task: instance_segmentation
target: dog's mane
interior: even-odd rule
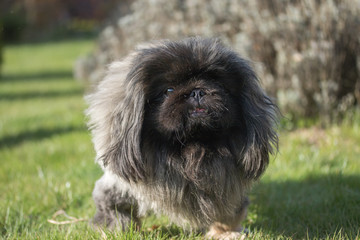
[[[150,76],[156,71],[160,72],[167,68],[174,68],[179,75],[192,67],[188,73],[197,74],[201,71],[210,73],[218,71],[221,67],[224,72],[231,72],[233,80],[237,78],[238,82],[231,81],[223,83],[230,85],[229,89],[236,96],[243,115],[243,127],[240,138],[235,138],[231,141],[239,141],[232,144],[237,146],[238,155],[236,160],[241,166],[243,177],[251,179],[259,177],[267,166],[270,152],[277,148],[277,136],[274,129],[274,124],[277,111],[276,107],[259,86],[259,82],[249,63],[224,46],[217,40],[193,38],[185,41],[163,41],[154,45],[147,46],[140,48],[123,61],[113,63],[110,67],[107,76],[100,84],[97,91],[87,98],[90,106],[87,112],[90,119],[89,123],[93,133],[98,162],[105,167],[127,180],[136,182],[145,180],[151,167],[153,163],[144,162],[143,152],[141,148],[143,123],[148,93],[152,91],[147,88],[155,85],[148,82],[154,79]],[[175,62],[170,59],[181,59],[182,61]],[[180,79],[187,76],[179,76]]]

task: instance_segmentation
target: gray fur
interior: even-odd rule
[[[247,193],[252,182],[262,174],[268,164],[268,156],[277,145],[277,136],[274,129],[276,107],[260,88],[256,76],[246,62],[215,40],[193,38],[176,43],[165,41],[142,47],[123,60],[111,64],[107,75],[94,92],[86,98],[89,105],[87,113],[96,153],[96,160],[104,170],[104,175],[96,184],[93,195],[97,208],[94,223],[112,228],[128,229],[131,219],[138,224],[141,217],[151,210],[158,214],[165,214],[176,224],[194,229],[205,229],[217,222],[230,225],[244,217],[248,204]],[[238,64],[243,78],[242,91],[237,98],[243,100],[239,104],[245,116],[241,127],[235,124],[233,119],[228,120],[238,129],[243,129],[247,133],[234,134],[227,139],[226,134],[215,133],[219,140],[213,139],[214,146],[210,147],[200,141],[189,141],[184,131],[174,130],[174,142],[163,140],[173,133],[167,133],[163,136],[146,123],[152,119],[151,108],[146,92],[151,88],[147,83],[146,68],[151,65],[157,66],[156,57],[160,55],[171,58],[177,44],[183,44],[197,55],[199,67],[213,69],[221,51],[222,55],[239,60],[230,64]],[[224,107],[223,102],[227,94],[220,89],[219,98],[213,97],[214,103],[211,107],[226,114],[232,106]],[[194,81],[194,83],[206,87],[206,81]],[[229,66],[216,66],[224,72]],[[173,145],[179,146],[176,151],[173,149]],[[174,66],[182,71],[180,66]]]

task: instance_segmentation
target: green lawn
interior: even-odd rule
[[[3,67],[3,76],[0,81],[0,235],[6,239],[99,239],[102,235],[89,227],[86,221],[65,225],[55,225],[47,222],[57,210],[64,209],[69,215],[90,220],[95,211],[91,195],[94,183],[102,174],[100,169],[93,161],[95,154],[93,150],[90,136],[86,128],[83,112],[86,106],[83,100],[83,87],[72,78],[72,66],[75,59],[91,50],[93,41],[63,41],[54,43],[27,45],[16,45],[5,48],[5,63]],[[254,187],[250,197],[252,202],[245,225],[250,231],[249,239],[359,239],[360,213],[360,114],[356,113],[341,125],[322,129],[316,126],[289,131],[280,130],[280,151],[261,180]],[[124,233],[105,233],[109,239],[178,239],[201,238],[167,223],[166,217],[158,219],[149,215],[141,232],[131,231]],[[149,230],[154,224],[162,226],[155,230]],[[59,217],[59,221],[67,219]]]

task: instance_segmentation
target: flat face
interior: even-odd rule
[[[132,74],[140,74],[145,87],[146,104],[145,108],[146,112],[145,117],[151,120],[160,132],[171,133],[184,133],[188,136],[205,132],[217,132],[241,124],[241,93],[245,80],[252,78],[253,73],[246,63],[233,52],[227,49],[217,42],[208,40],[203,41],[189,40],[182,42],[172,42],[153,48],[140,50],[137,61],[144,64],[136,64],[140,69],[133,69]]]

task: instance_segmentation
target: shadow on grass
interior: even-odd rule
[[[28,141],[38,141],[44,139],[49,138],[53,136],[74,132],[86,131],[86,127],[76,127],[70,126],[68,127],[62,127],[50,129],[43,128],[29,131],[20,133],[15,135],[3,136],[5,137],[0,138],[0,149],[3,148],[8,147],[10,148]]]
[[[46,71],[44,72],[40,72],[28,74],[3,74],[1,78],[0,79],[0,83],[19,82],[25,82],[42,80],[47,82],[50,81],[58,81],[60,77],[62,82],[65,79],[73,80],[73,75],[71,71]]]
[[[167,226],[161,226],[155,230],[148,229],[148,231],[144,233],[146,234],[150,233],[149,232],[163,239],[166,238],[176,237],[182,235],[187,234],[185,235],[190,236],[190,233],[186,232],[186,233],[183,232],[181,228],[177,227],[178,226],[171,224],[173,225]]]
[[[10,101],[17,100],[25,100],[37,98],[50,98],[63,97],[80,96],[85,92],[81,89],[72,89],[70,90],[57,90],[37,91],[31,91],[15,93],[2,93],[0,96],[0,100]]]
[[[312,238],[326,238],[327,236],[334,237],[340,232],[344,236],[355,239],[359,233],[360,219],[360,176],[354,175],[347,176],[339,174],[340,175],[329,175],[311,176],[302,181],[264,182],[257,185],[253,190],[253,197],[250,209],[251,214],[255,213],[257,216],[255,222],[249,224],[252,229],[259,229],[276,234],[280,234],[297,239]]]
[[[183,229],[173,224],[172,224],[168,226],[158,226],[158,228],[154,229],[147,229],[142,231],[142,232],[144,239],[203,239],[202,235],[204,235],[200,232],[191,232]]]
[[[45,90],[33,90],[18,92],[5,92],[0,94],[0,100],[10,101],[15,100],[26,100],[36,98],[48,98],[65,97],[69,97],[79,95],[81,95],[85,92],[81,89],[70,89],[66,90],[56,89],[49,90],[43,89]],[[75,81],[72,76],[72,71],[50,71],[48,72],[41,72],[30,74],[5,75],[0,79],[0,83],[4,83],[17,82],[26,83],[30,81],[40,81],[39,84],[42,82],[56,81],[60,82],[69,81]]]

